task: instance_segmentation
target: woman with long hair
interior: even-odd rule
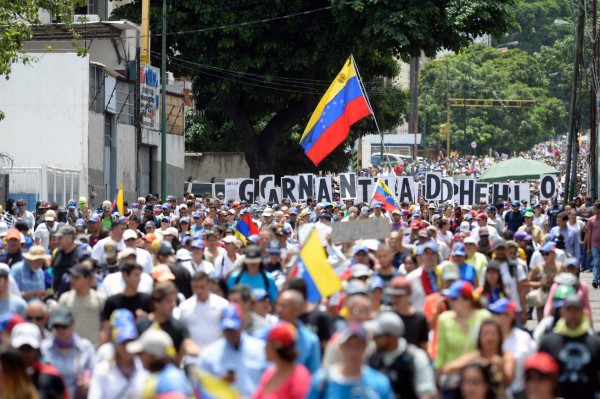
[[[295,360],[298,354],[295,345],[297,334],[295,327],[291,324],[286,322],[281,322],[269,330],[267,334],[267,340],[265,348],[266,352],[266,360],[274,365],[264,373],[258,386],[251,399],[275,399],[279,398],[294,399],[305,399],[311,384],[311,376],[309,371],[301,364],[296,364]]]
[[[8,349],[0,352],[0,398],[5,399],[38,399],[39,395],[28,374],[26,366],[24,361],[20,354],[16,350]]]
[[[479,362],[475,362],[468,365],[461,370],[460,375],[460,384],[456,399],[494,399],[498,398],[494,391],[492,384],[492,380],[490,367]]]
[[[510,296],[505,286],[500,274],[499,265],[498,261],[492,260],[485,269],[484,282],[483,286],[477,289],[479,300],[483,307],[487,307],[495,302],[499,299]]]

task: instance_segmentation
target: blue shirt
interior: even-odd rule
[[[68,351],[64,352],[56,345],[53,337],[45,339],[42,343],[40,348],[43,356],[46,361],[57,369],[63,378],[67,389],[71,398],[76,398],[76,390],[77,380],[80,375],[87,373],[91,374],[95,365],[95,352],[93,344],[88,340],[75,335],[75,340],[74,344]]]
[[[26,311],[27,303],[20,297],[11,294],[8,298],[0,301],[0,315],[6,313],[16,313],[24,317]]]
[[[319,339],[317,335],[306,327],[300,320],[297,320],[297,338],[295,347],[298,353],[296,360],[296,363],[304,365],[311,373],[315,373],[321,366],[321,347]]]
[[[572,255],[574,258],[579,259],[581,254],[580,236],[575,230],[569,227],[563,228],[558,227],[560,226],[556,226],[550,229],[549,235],[554,236],[559,234],[562,235],[564,239],[565,245],[564,251]]]
[[[264,372],[267,368],[267,364],[265,358],[265,342],[259,339],[242,332],[239,347],[235,348],[224,338],[220,338],[208,346],[204,347],[198,359],[198,364],[199,368],[213,375],[218,378],[225,376],[229,371],[235,371],[235,382],[231,385],[244,397],[250,397],[256,389]]]
[[[477,274],[476,270],[473,265],[468,264],[458,265],[461,280],[468,281],[473,285],[474,285],[477,278]]]
[[[264,289],[268,292],[270,300],[273,303],[277,302],[278,290],[274,280],[271,274],[265,271],[259,273],[255,275],[250,275],[246,270],[237,270],[231,274],[227,282],[228,289],[237,284],[244,284],[249,286],[253,289],[256,288],[260,288]],[[265,278],[263,277],[263,273],[265,274],[268,287],[265,286]],[[238,276],[240,277],[238,282]]]
[[[313,375],[311,388],[307,399],[344,399],[348,398],[357,399],[392,399],[395,397],[388,378],[384,375],[368,366],[363,366],[360,378],[350,380],[340,375],[337,369],[337,364],[326,369],[322,369]]]
[[[10,273],[15,280],[21,292],[38,291],[45,291],[45,278],[44,271],[40,268],[34,272],[28,265],[26,260],[22,261],[17,263],[11,268]],[[25,301],[29,302],[30,300],[37,299],[34,297],[30,297]]]
[[[192,394],[192,388],[188,379],[183,371],[169,362],[163,369],[156,374],[156,390],[155,395],[159,395],[171,393],[180,393],[189,398]]]

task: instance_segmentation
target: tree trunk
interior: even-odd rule
[[[227,98],[227,108],[228,114],[240,132],[244,140],[245,152],[245,158],[250,170],[250,177],[257,178],[261,175],[275,173],[275,151],[280,138],[285,134],[289,132],[292,127],[301,122],[316,105],[318,101],[314,95],[304,95],[301,100],[289,103],[287,107],[278,112],[269,122],[261,132],[256,132],[241,99],[229,94]],[[298,150],[302,152],[302,148],[298,145]]]

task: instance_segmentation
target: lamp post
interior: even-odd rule
[[[166,137],[167,131],[166,127],[167,122],[166,107],[166,17],[167,11],[166,0],[163,0],[162,17],[162,37],[161,56],[162,60],[161,67],[161,201],[165,201],[167,194],[167,155],[166,148],[167,142]]]

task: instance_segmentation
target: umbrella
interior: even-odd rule
[[[512,158],[512,159],[495,164],[484,171],[480,176],[478,181],[483,182],[497,182],[511,180],[523,180],[538,179],[541,175],[550,174],[558,175],[560,171],[542,162],[521,158]]]

